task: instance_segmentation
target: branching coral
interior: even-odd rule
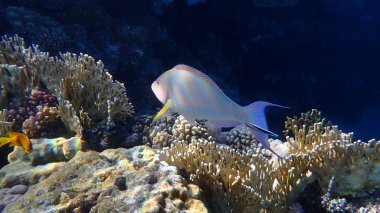
[[[6,112],[7,112],[6,110],[2,110],[1,112],[0,110],[0,135],[5,135],[7,132],[11,131],[12,126],[12,122],[8,122],[6,119]]]
[[[271,158],[272,154],[270,151],[262,147],[262,144],[258,141],[250,130],[244,125],[239,125],[230,131],[227,136],[227,145],[228,145],[232,148],[233,148],[237,151],[242,152],[248,155],[256,154],[260,153],[267,157],[267,158]]]
[[[10,103],[16,103],[26,96],[31,95],[32,88],[29,81],[32,80],[27,76],[29,76],[28,72],[22,67],[18,67],[17,65],[13,65],[3,64],[0,63],[0,104],[0,108],[4,108]],[[1,53],[0,56],[0,62],[2,61],[1,58]]]
[[[48,53],[40,52],[37,46],[26,48],[24,40],[16,36],[11,38],[3,37],[0,47],[0,63],[8,67],[15,66],[23,71],[29,84],[19,89],[26,92],[30,88],[39,87],[41,82],[57,97],[59,106],[59,115],[68,128],[81,136],[85,130],[97,131],[100,129],[108,130],[114,127],[116,123],[121,122],[133,114],[133,107],[128,101],[126,94],[124,85],[118,81],[114,81],[106,69],[101,61],[96,62],[91,56],[82,54],[78,55],[69,53],[62,54],[60,58],[56,57],[50,57]]]
[[[287,133],[293,133],[294,137],[287,136],[289,151],[287,156],[279,160],[277,165],[260,155],[248,155],[222,145],[215,144],[212,140],[201,138],[189,141],[181,140],[172,142],[170,148],[164,148],[161,152],[161,159],[184,170],[188,173],[191,180],[199,184],[202,188],[215,196],[222,193],[230,207],[236,211],[256,212],[260,210],[271,212],[285,211],[307,184],[317,179],[323,191],[328,191],[334,196],[361,195],[380,188],[379,175],[380,141],[372,140],[366,143],[360,141],[352,142],[352,134],[341,133],[337,126],[333,126],[321,118],[318,111],[314,110],[303,115],[299,118],[295,117],[286,122]],[[219,211],[223,208],[218,206]]]

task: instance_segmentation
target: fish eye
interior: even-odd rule
[[[159,83],[160,82],[156,81],[157,85],[159,85]]]

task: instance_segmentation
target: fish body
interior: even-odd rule
[[[282,107],[282,106],[261,101],[255,102],[247,106],[241,106],[229,98],[217,85],[214,81],[205,74],[187,65],[178,65],[164,73],[153,82],[152,89],[158,99],[166,106],[156,115],[155,120],[162,116],[167,109],[171,108],[181,114],[191,122],[197,119],[206,119],[212,124],[217,127],[232,127],[241,124],[245,124],[250,128],[257,138],[265,147],[273,152],[270,148],[268,141],[268,134],[276,135],[267,129],[267,125],[264,110],[268,106],[275,106]]]
[[[241,113],[240,106],[234,102],[227,96],[224,93],[211,79],[199,71],[185,65],[179,65],[163,74],[156,82],[162,82],[167,86],[166,90],[169,91],[168,97],[174,104],[173,108],[179,113],[190,118],[214,120],[241,120],[244,115]],[[165,104],[166,100],[162,103]]]
[[[7,135],[9,137],[0,137],[0,147],[5,145],[7,144],[10,146],[18,146],[22,147],[25,151],[27,153],[31,153],[33,149],[32,150],[32,145],[27,135],[21,133],[13,132],[8,132]]]

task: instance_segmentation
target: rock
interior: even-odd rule
[[[14,202],[20,198],[23,194],[27,192],[28,188],[27,186],[23,185],[16,185],[11,188],[4,188],[0,190],[0,209],[1,211],[8,205]]]
[[[9,188],[13,186],[21,184],[23,185],[30,186],[35,184],[50,176],[54,172],[55,172],[65,164],[65,162],[74,157],[79,150],[85,150],[85,142],[75,137],[68,139],[63,138],[49,139],[32,139],[33,151],[27,155],[21,147],[15,147],[13,152],[8,155],[9,164],[3,167],[0,171],[0,188],[8,187]]]
[[[32,139],[31,141],[33,148],[33,152],[27,155],[21,147],[15,147],[14,151],[8,155],[8,161],[11,163],[18,161],[31,161],[33,165],[41,165],[53,162],[67,161],[74,157],[77,151],[81,150],[85,150],[85,141],[81,140],[76,137],[73,137],[69,139],[62,138],[48,139],[43,138],[41,139]]]
[[[10,194],[14,195],[19,194],[24,194],[28,189],[28,187],[24,185],[17,185],[13,186],[13,187],[9,189],[7,193]]]
[[[160,162],[154,150],[146,146],[140,146],[129,149],[109,149],[100,153],[93,151],[84,152],[80,151],[69,162],[61,162],[60,168],[53,172],[46,178],[35,184],[22,196],[5,206],[4,212],[16,212],[21,210],[40,212],[108,212],[112,211],[123,212],[177,212],[181,211],[196,212],[207,212],[202,192],[197,186],[187,183],[176,168],[168,165],[164,162]],[[6,193],[12,190],[17,191],[22,191],[19,185],[15,189],[11,188]],[[15,172],[28,173],[23,171],[11,171]],[[13,182],[8,180],[9,185]],[[29,167],[25,170],[31,171]],[[10,175],[9,177],[18,177]],[[21,181],[12,181],[17,183]]]

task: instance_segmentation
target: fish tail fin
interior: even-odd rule
[[[272,132],[266,129],[268,129],[265,113],[265,108],[269,106],[274,106],[284,108],[289,108],[287,107],[262,101],[258,101],[244,107],[243,110],[247,112],[247,115],[249,119],[249,123],[245,123],[247,127],[249,127],[262,145],[278,156],[270,147],[268,140],[268,135],[271,135],[277,137],[277,135]]]

